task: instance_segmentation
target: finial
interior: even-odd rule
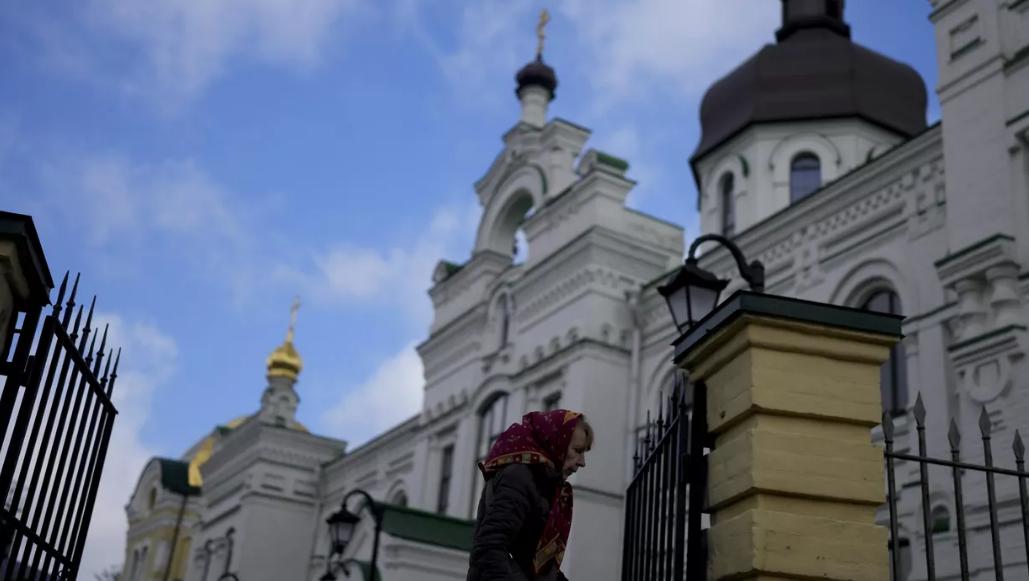
[[[537,59],[542,59],[545,38],[546,36],[545,29],[550,20],[548,9],[544,8],[541,11],[536,29],[538,39],[537,54]]]
[[[294,330],[297,317],[297,313],[300,307],[300,301],[299,296],[296,296],[295,300],[291,308],[290,324],[288,330],[286,340],[288,342],[292,342],[294,337]]]

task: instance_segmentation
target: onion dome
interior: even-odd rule
[[[859,118],[904,137],[913,136],[926,128],[927,91],[924,81],[913,68],[854,43],[843,16],[844,0],[783,0],[783,25],[776,33],[777,43],[767,45],[751,58],[710,87],[703,99],[700,110],[702,134],[700,142],[692,157],[693,163],[750,126],[761,123],[846,118]]]
[[[517,86],[516,93],[520,98],[524,88],[535,86],[543,88],[547,90],[551,101],[554,97],[556,88],[558,84],[556,74],[553,68],[543,62],[542,56],[538,54],[537,58],[518,71],[516,78]]]
[[[293,343],[296,315],[300,305],[298,297],[291,310],[291,320],[285,341],[269,355],[266,361],[268,377],[283,377],[296,382],[303,367],[302,360]]]

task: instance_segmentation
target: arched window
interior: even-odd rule
[[[933,534],[949,532],[950,530],[950,517],[948,508],[943,505],[936,505],[931,511],[931,517],[932,521],[931,531]]]
[[[156,488],[152,488],[149,493],[148,502],[147,506],[148,510],[153,510],[156,503],[157,492]]]
[[[510,295],[503,295],[500,299],[498,305],[498,315],[500,327],[500,347],[506,346],[509,340],[510,320],[511,314]]]
[[[402,490],[398,490],[393,496],[391,500],[391,504],[398,506],[404,507],[408,507],[408,499],[406,493]]]
[[[794,157],[791,163],[790,178],[790,200],[792,204],[805,198],[817,190],[822,186],[822,178],[819,158],[812,153],[804,152]]]
[[[907,404],[908,392],[905,350],[902,342],[897,342],[891,350],[889,361],[882,365],[880,382],[882,401],[884,411],[894,414],[904,412]],[[871,295],[860,308],[870,311],[898,315],[902,314],[901,304],[898,295],[890,290],[880,290]]]
[[[735,233],[735,213],[734,186],[734,177],[732,173],[727,173],[721,178],[719,187],[721,218],[722,222],[721,226],[722,234],[727,237],[732,237]]]
[[[479,422],[477,438],[475,467],[474,471],[475,485],[475,493],[472,498],[471,514],[474,517],[478,502],[484,483],[481,473],[478,469],[478,464],[485,461],[495,441],[508,426],[507,420],[508,396],[505,392],[496,396],[479,411]]]

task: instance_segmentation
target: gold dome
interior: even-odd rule
[[[215,439],[213,432],[203,442],[190,462],[188,470],[189,484],[195,487],[202,487],[202,477],[199,469],[209,460],[213,452]],[[250,414],[236,418],[225,424],[217,428],[216,431],[230,431],[235,429],[254,415]],[[295,429],[302,432],[310,432],[307,428],[298,422],[295,425]]]
[[[291,319],[285,342],[272,352],[266,360],[267,372],[268,377],[285,377],[295,382],[303,366],[302,360],[293,343],[294,330],[297,312],[300,305],[299,297],[297,297],[291,309]]]

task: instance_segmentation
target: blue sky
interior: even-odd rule
[[[533,56],[539,1],[519,0],[60,0],[45,2],[16,0],[0,8],[0,208],[34,215],[52,271],[79,270],[126,352],[118,399],[121,412],[87,557],[87,568],[120,563],[125,501],[147,456],[176,456],[213,426],[256,409],[264,383],[264,357],[283,340],[293,295],[302,296],[296,343],[305,360],[299,416],[312,430],[359,442],[420,409],[420,365],[411,347],[424,339],[432,311],[425,292],[436,260],[467,260],[479,213],[472,187],[501,148],[500,135],[518,120],[512,75]],[[592,128],[592,145],[628,159],[638,185],[629,202],[638,209],[687,226],[687,237],[695,235],[695,191],[687,160],[698,140],[697,104],[707,86],[772,38],[780,15],[776,0],[551,0],[546,57],[561,81],[550,113]],[[929,3],[916,0],[855,0],[846,6],[856,41],[916,67],[933,90],[937,78]],[[934,94],[928,117],[940,117]]]

